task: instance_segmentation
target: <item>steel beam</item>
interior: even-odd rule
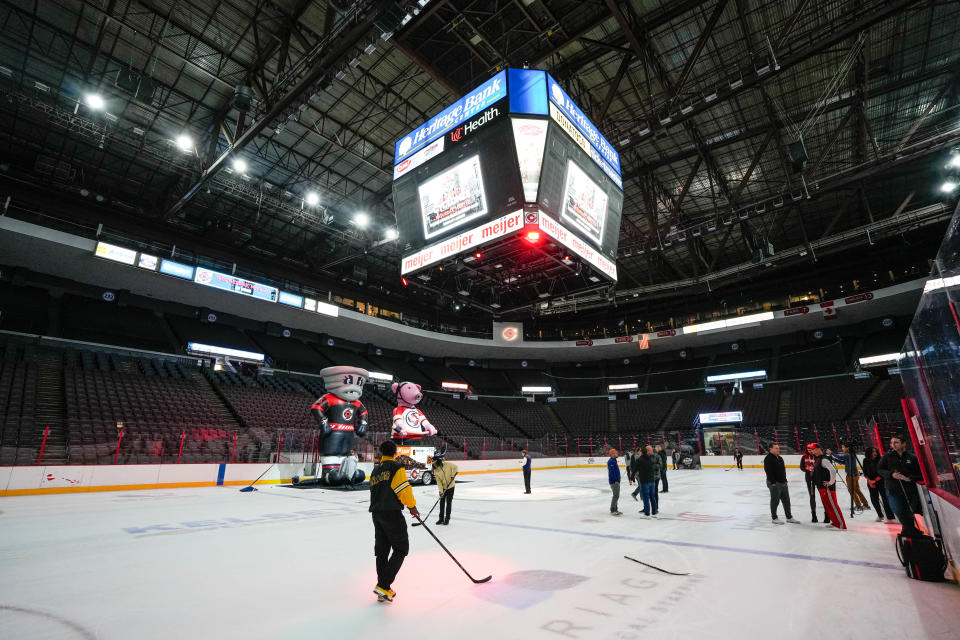
[[[300,81],[288,92],[276,101],[268,110],[234,141],[234,144],[205,170],[198,181],[165,213],[164,218],[169,219],[177,215],[190,201],[210,178],[224,169],[228,160],[248,144],[316,83],[329,72],[330,68],[360,42],[372,27],[374,22],[392,2],[388,0],[375,0],[364,18],[338,39],[318,64],[314,65]]]

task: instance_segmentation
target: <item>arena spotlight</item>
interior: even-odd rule
[[[235,158],[233,161],[232,166],[234,170],[240,173],[245,173],[248,167],[246,161],[241,158]]]
[[[190,136],[186,134],[181,134],[176,138],[175,143],[178,148],[183,152],[190,152],[193,148],[193,142]]]
[[[951,156],[949,161],[946,166],[948,168],[960,168],[960,151],[954,151]]]
[[[316,206],[319,202],[319,195],[314,192],[307,192],[305,196],[305,201],[307,205],[312,206]]]
[[[85,101],[88,107],[94,110],[102,110],[105,105],[104,99],[98,94],[86,94]]]
[[[387,240],[394,240],[398,238],[398,233],[397,229],[393,228],[388,228],[385,235]]]
[[[950,180],[946,180],[941,186],[941,191],[945,193],[951,193],[957,188],[958,184],[957,182]]]
[[[369,221],[369,215],[363,212],[359,212],[353,217],[353,222],[357,227],[362,229],[367,227]]]

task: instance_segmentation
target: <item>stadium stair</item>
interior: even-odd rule
[[[616,405],[617,403],[614,401],[608,401],[608,409],[609,415],[608,426],[610,432],[619,432],[618,423],[618,419]]]
[[[556,413],[552,406],[545,404],[546,412],[551,418],[555,424],[559,433],[569,433],[569,431],[560,418]]]
[[[43,462],[50,464],[66,464],[67,460],[66,434],[64,429],[65,417],[65,402],[62,365],[62,353],[40,353],[37,358],[38,372],[35,416],[37,433],[36,442],[38,451],[43,439],[43,433],[46,427],[51,427],[44,451]]]
[[[883,395],[891,381],[892,380],[878,380],[877,382],[845,418],[859,415],[862,408],[872,407],[878,398]]]
[[[791,423],[792,409],[792,389],[785,385],[780,391],[778,406],[778,423],[782,425]]]
[[[662,430],[667,428],[674,423],[675,416],[679,413],[684,402],[684,398],[681,394],[675,401],[658,426],[658,430]]]
[[[246,431],[248,427],[242,419],[240,415],[232,404],[213,381],[212,375],[208,369],[204,368],[201,377],[193,373],[193,377],[197,382],[198,386],[205,400],[211,405],[222,409],[220,416],[226,430]],[[205,383],[201,383],[201,378]]]

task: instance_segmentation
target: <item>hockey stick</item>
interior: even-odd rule
[[[638,560],[634,558],[628,556],[624,556],[624,558],[640,564],[645,566],[670,575],[680,576],[684,576],[691,575],[688,573],[679,573],[671,572]]]
[[[425,519],[429,519],[433,511],[445,495],[447,490],[449,490],[449,486],[448,489],[443,492],[428,513]],[[456,473],[452,476],[451,481],[454,480],[457,474]],[[420,526],[420,523],[415,523],[411,526]]]
[[[429,519],[433,511],[443,498],[442,494],[437,500],[424,519]],[[423,522],[412,523],[412,527],[420,526]]]
[[[251,492],[257,490],[253,485],[258,481],[273,467],[275,463],[272,463],[260,476],[249,485],[239,490],[241,492]]]
[[[467,576],[474,584],[486,583],[492,579],[492,575],[486,577],[478,580],[472,577],[463,566],[429,528],[419,516],[415,516],[420,524],[426,530],[451,558],[457,565]]]

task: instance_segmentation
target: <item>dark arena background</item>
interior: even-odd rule
[[[0,638],[284,638],[455,635],[462,638],[739,638],[753,626],[784,637],[956,638],[960,627],[960,298],[960,3],[944,0],[0,0]],[[401,537],[410,549],[397,576],[388,578],[383,544],[403,559]],[[383,521],[417,501],[387,535]],[[395,462],[379,456],[384,441],[399,446]]]

